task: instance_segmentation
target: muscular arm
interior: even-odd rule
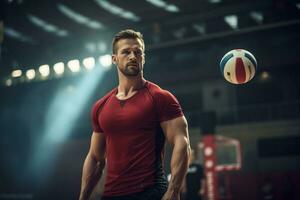
[[[179,117],[172,120],[167,121],[160,123],[163,130],[167,140],[171,145],[173,149],[171,160],[171,179],[166,193],[163,198],[163,200],[172,199],[179,199],[180,190],[184,181],[185,176],[188,168],[188,162],[190,154],[190,147],[186,119],[183,117]]]
[[[84,162],[82,176],[81,188],[79,200],[88,200],[95,186],[101,177],[103,170],[105,166],[105,139],[102,133],[95,133],[95,131],[92,135],[90,148],[86,158]]]

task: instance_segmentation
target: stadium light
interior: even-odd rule
[[[238,19],[237,15],[227,15],[229,16],[225,16],[224,19],[227,24],[233,29],[237,29],[238,27]]]
[[[50,72],[50,68],[49,65],[42,65],[39,67],[39,71],[42,76],[42,77],[46,77],[49,76]]]
[[[75,73],[80,71],[80,64],[79,60],[75,59],[76,60],[70,60],[67,64],[70,70]]]
[[[27,79],[31,80],[35,78],[35,70],[34,69],[30,69],[26,71],[26,75]]]
[[[12,71],[11,75],[14,79],[15,78],[22,76],[22,71],[20,70],[15,70],[13,71]]]
[[[86,69],[89,70],[93,69],[95,66],[95,61],[94,57],[89,57],[84,59],[83,60],[83,64]]]
[[[107,54],[106,55],[100,56],[99,59],[100,64],[105,68],[110,68],[112,64],[112,60],[111,55]]]
[[[64,73],[65,67],[63,62],[59,62],[59,63],[54,64],[53,68],[56,74],[58,75],[62,75]]]

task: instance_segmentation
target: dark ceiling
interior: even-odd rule
[[[76,0],[1,0],[0,16],[4,24],[4,39],[2,43],[1,70],[0,74],[2,77],[8,74],[15,68],[30,68],[47,63],[51,64],[61,60],[65,60],[76,57],[92,56],[110,52],[110,44],[113,34],[121,29],[130,27],[142,31],[149,48],[153,50],[191,43],[206,41],[211,39],[247,33],[255,35],[256,37],[248,37],[250,41],[257,39],[257,33],[262,30],[269,30],[268,35],[287,37],[291,34],[295,37],[299,33],[300,17],[299,1],[289,0],[221,0],[214,4],[208,0],[166,0],[165,4],[174,4],[180,10],[176,12],[169,12],[162,8],[157,7],[145,0],[109,0],[101,1],[122,9],[124,15],[128,15],[127,11],[131,11],[138,17],[140,21],[132,21],[113,14],[99,5],[100,0],[88,0],[84,1]],[[73,11],[87,19],[97,22],[98,28],[91,28],[85,20],[78,22],[62,12],[62,7]],[[32,22],[29,18],[34,18],[53,25],[61,31],[59,36],[58,31],[48,32]],[[234,29],[225,22],[224,17],[235,14],[238,18],[238,28]],[[299,40],[284,43],[283,50],[299,44]],[[288,34],[281,32],[288,29]]]

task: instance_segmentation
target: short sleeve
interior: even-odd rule
[[[116,92],[116,88],[107,93],[103,98],[102,98],[95,103],[92,108],[91,114],[92,122],[93,131],[96,132],[103,132],[103,130],[100,125],[99,119],[99,115],[105,103],[110,96]]]
[[[169,92],[165,90],[161,90],[156,96],[157,100],[156,98],[158,113],[158,117],[160,122],[161,122],[177,118],[178,117],[183,116],[182,108],[181,107],[178,101],[174,95]]]
[[[93,131],[96,132],[103,132],[99,122],[99,114],[100,108],[103,102],[100,100],[96,102],[93,106],[91,113],[92,123]]]

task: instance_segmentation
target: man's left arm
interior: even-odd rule
[[[188,167],[188,162],[190,154],[190,145],[188,133],[188,127],[187,122],[184,116],[182,116],[177,118],[170,120],[162,122],[161,126],[167,140],[171,145],[173,149],[171,160],[171,179],[167,191],[161,200],[180,200],[180,193],[181,189]]]

